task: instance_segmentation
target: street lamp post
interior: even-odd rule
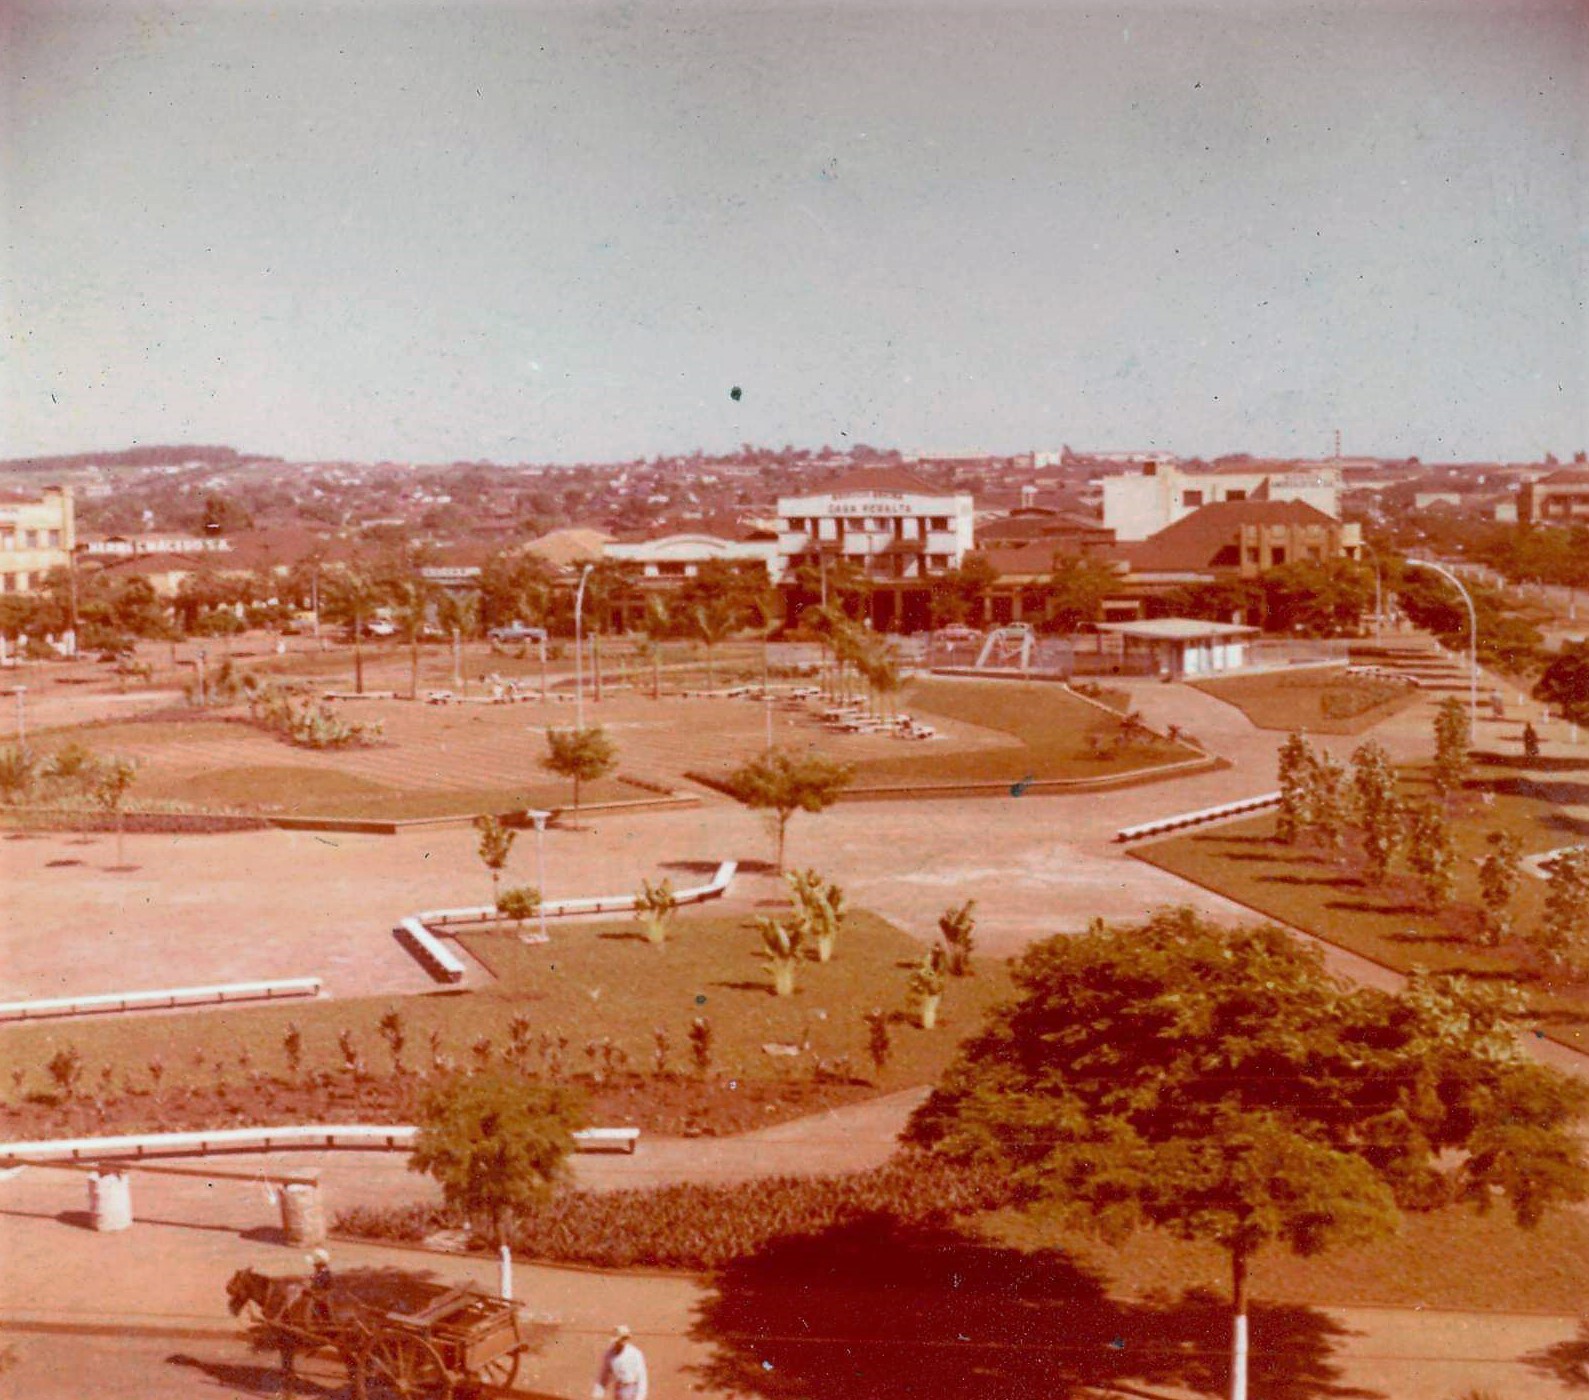
[[[1381,637],[1383,617],[1383,598],[1381,562],[1376,550],[1364,541],[1360,547],[1367,551],[1373,560],[1375,583],[1375,617],[1374,636],[1377,641]]]
[[[594,566],[587,563],[582,570],[577,590],[574,614],[575,632],[576,692],[576,729],[583,731],[582,631],[582,607],[586,584]]]
[[[1478,714],[1477,689],[1477,635],[1476,612],[1470,593],[1459,577],[1448,568],[1432,561],[1408,559],[1407,566],[1426,568],[1442,576],[1456,587],[1463,599],[1468,611],[1470,626],[1469,660],[1470,664],[1470,734],[1475,736]]]
[[[547,823],[552,813],[542,810],[530,810],[526,814],[532,821],[536,834],[539,933],[543,941],[547,938],[544,845],[544,837]]]
[[[17,705],[18,748],[21,753],[25,754],[27,750],[25,701],[26,689],[25,685],[18,685],[14,689]]]

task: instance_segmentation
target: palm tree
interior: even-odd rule
[[[417,699],[420,658],[420,640],[427,623],[430,609],[438,591],[420,572],[418,563],[414,560],[407,570],[388,580],[387,591],[395,610],[398,624],[409,646],[411,664],[410,699]]]
[[[660,594],[652,593],[647,596],[642,626],[652,665],[652,699],[658,699],[660,695],[660,678],[664,640],[671,635],[674,629],[674,623],[666,599]]]
[[[772,636],[784,623],[784,607],[782,595],[770,584],[747,593],[745,607],[751,627],[761,633],[762,689],[765,695],[769,684],[769,649]]]
[[[716,597],[695,605],[691,612],[690,621],[697,635],[705,645],[707,664],[707,689],[715,689],[714,648],[732,633],[738,621],[737,610],[731,599]]]
[[[355,692],[363,694],[363,665],[362,642],[365,623],[388,594],[385,583],[364,563],[353,563],[339,568],[324,579],[324,608],[334,619],[347,623],[352,631],[355,667]]]

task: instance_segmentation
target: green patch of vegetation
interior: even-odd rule
[[[934,679],[913,681],[903,692],[899,707],[918,718],[943,718],[998,731],[1018,741],[1008,746],[955,753],[936,752],[931,742],[909,744],[900,754],[858,762],[855,782],[1019,781],[1024,778],[1051,779],[1101,777],[1192,758],[1197,751],[1142,730],[1124,736],[1124,721],[1050,683]]]
[[[1589,1216],[1580,1211],[1557,1211],[1546,1228],[1526,1231],[1507,1212],[1454,1209],[1404,1216],[1397,1234],[1303,1259],[1276,1245],[1262,1248],[1252,1261],[1251,1284],[1254,1297],[1265,1302],[1315,1306],[1417,1306],[1482,1311],[1579,1311],[1589,1293]],[[1143,1229],[1115,1248],[1064,1223],[1057,1208],[995,1211],[977,1223],[986,1238],[1028,1250],[1061,1249],[1105,1272],[1116,1292],[1139,1297],[1172,1294],[1184,1288],[1202,1288],[1221,1296],[1229,1287],[1229,1260],[1210,1243],[1178,1239],[1162,1230]]]
[[[0,1052],[23,1076],[12,1092],[48,1092],[47,1062],[68,1046],[79,1052],[86,1082],[95,1082],[105,1065],[146,1084],[151,1060],[160,1062],[164,1090],[213,1085],[219,1064],[300,1079],[346,1072],[350,1050],[369,1072],[388,1068],[381,1021],[395,1011],[404,1019],[409,1065],[471,1065],[483,1040],[489,1057],[509,1047],[515,1018],[526,1017],[531,1038],[551,1037],[566,1073],[584,1070],[600,1054],[638,1069],[655,1063],[661,1031],[675,1069],[685,1068],[693,1021],[704,1016],[712,1023],[712,1072],[741,1080],[775,1079],[823,1060],[835,1075],[861,1074],[868,1065],[866,1013],[876,1007],[903,1015],[908,971],[919,959],[922,945],[880,917],[861,911],[850,914],[832,963],[805,962],[793,996],[775,998],[761,960],[762,946],[753,918],[679,914],[664,948],[649,943],[635,923],[552,925],[550,944],[524,944],[511,931],[470,933],[460,941],[497,979],[479,990],[412,997],[355,998],[87,1021],[25,1024],[0,1030]],[[927,1033],[899,1024],[886,1068],[870,1076],[885,1091],[928,1082],[942,1069],[959,1038],[974,1029],[1009,984],[1001,966],[980,962],[975,976],[953,980],[936,1031]],[[763,1052],[771,1043],[811,1047],[796,1060]],[[297,1028],[296,1056],[288,1051],[288,1027]]]
[[[1276,837],[1277,816],[1267,815],[1147,845],[1134,853],[1140,858],[1253,909],[1403,972],[1418,967],[1516,983],[1525,991],[1542,1032],[1578,1049],[1589,1046],[1589,985],[1542,969],[1516,941],[1490,946],[1483,931],[1481,872],[1493,832],[1511,835],[1525,854],[1557,848],[1574,840],[1574,824],[1560,809],[1574,785],[1521,780],[1499,769],[1479,769],[1476,778],[1487,793],[1468,792],[1460,801],[1461,817],[1448,823],[1452,854],[1452,889],[1442,907],[1432,908],[1412,875],[1392,872],[1381,884],[1371,879],[1348,841],[1335,853],[1308,843],[1288,845]],[[1518,930],[1534,929],[1544,918],[1547,882],[1525,874],[1517,883],[1509,921]],[[1419,769],[1401,774],[1403,796],[1426,800],[1434,790],[1429,774]]]
[[[1233,677],[1194,683],[1196,688],[1239,709],[1259,728],[1349,735],[1361,733],[1384,719],[1419,702],[1421,691],[1396,681],[1351,675],[1333,667]]]

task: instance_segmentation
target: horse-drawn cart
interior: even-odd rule
[[[450,1400],[456,1395],[512,1387],[529,1340],[520,1304],[483,1292],[471,1285],[447,1288],[408,1276],[364,1280],[344,1277],[329,1294],[316,1293],[305,1276],[279,1277],[244,1268],[228,1282],[228,1300],[234,1315],[247,1311],[255,1318],[261,1341],[279,1351],[287,1384],[290,1388],[297,1357],[332,1352],[341,1359],[353,1382],[355,1395],[380,1400],[393,1397]]]

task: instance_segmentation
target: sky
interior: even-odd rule
[[[1589,143],[1589,7],[1572,0],[1284,0],[1139,6],[872,3],[474,4],[335,0],[299,7],[234,0],[176,5],[0,0],[0,457],[200,441],[296,459],[574,461],[782,444],[1008,452],[1059,447],[1323,455],[1339,428],[1347,454],[1522,460],[1589,447]]]

